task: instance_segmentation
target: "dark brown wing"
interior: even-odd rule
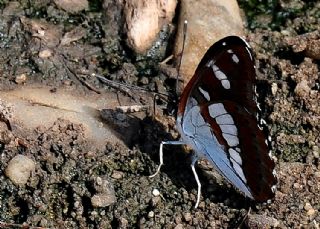
[[[228,100],[233,101],[247,109],[250,113],[255,114],[257,113],[257,107],[255,101],[255,94],[254,90],[255,80],[255,75],[254,62],[250,48],[244,40],[236,36],[229,36],[217,42],[211,46],[202,59],[197,68],[194,75],[185,88],[181,96],[178,112],[182,115],[189,95],[194,91],[193,89],[200,86],[205,91],[209,93],[211,101]],[[222,80],[219,80],[213,72],[212,66],[207,68],[207,66],[212,64],[219,68],[229,81],[231,90],[225,89],[222,85]],[[205,102],[206,98],[199,98],[201,102]]]

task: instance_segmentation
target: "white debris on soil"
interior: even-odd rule
[[[154,197],[155,196],[156,197],[160,195],[160,193],[158,189],[153,189],[152,193]]]
[[[174,15],[177,2],[176,0],[156,0],[152,1],[144,0],[133,0],[131,1],[126,1],[124,10],[126,21],[126,25],[128,41],[129,46],[138,53],[145,53],[147,49],[151,47],[163,25],[170,23]]]
[[[148,218],[153,218],[155,215],[156,214],[152,211],[151,210],[148,214]]]
[[[220,1],[222,0],[186,0],[181,1],[180,18],[179,16],[178,31],[175,46],[175,57],[179,57],[181,54],[183,39],[183,29],[184,21],[187,20],[188,22],[185,47],[182,59],[180,70],[181,76],[183,76],[186,83],[193,75],[202,57],[210,46],[217,41],[226,36],[234,35],[243,36],[243,23],[241,19],[239,7],[236,0]]]
[[[272,83],[271,86],[271,91],[273,96],[275,96],[278,90],[278,85],[276,83]]]
[[[9,161],[9,162],[7,167],[5,171],[6,176],[16,185],[25,185],[31,175],[32,171],[36,170],[35,169],[35,162],[29,158],[23,155],[18,155]]]

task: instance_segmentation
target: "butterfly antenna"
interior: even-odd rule
[[[142,91],[153,94],[158,94],[159,98],[160,96],[165,97],[169,97],[169,95],[164,93],[159,92],[155,92],[151,91],[148,89],[141,87],[133,85],[117,82],[110,80],[102,76],[95,74],[94,74],[98,80],[99,80],[103,83],[111,87],[119,90],[127,94],[131,95],[132,90],[137,91]]]
[[[180,71],[182,59],[184,51],[186,38],[187,30],[187,24],[188,24],[187,20],[184,21],[183,30],[183,39],[182,46],[181,55],[178,66],[178,72],[176,80],[176,93],[178,96],[179,88],[179,81]]]

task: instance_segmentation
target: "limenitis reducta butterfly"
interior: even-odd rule
[[[202,59],[196,70],[194,75],[185,88],[180,98],[177,116],[177,128],[181,135],[181,141],[165,141],[160,144],[160,164],[156,173],[158,173],[163,162],[162,155],[163,144],[187,144],[192,147],[194,154],[193,161],[191,166],[198,184],[198,196],[196,208],[199,202],[201,186],[194,165],[198,158],[206,158],[222,176],[248,197],[259,202],[263,202],[273,198],[277,181],[274,175],[275,164],[271,157],[266,137],[263,130],[264,120],[259,118],[259,108],[256,101],[255,86],[255,67],[250,47],[244,40],[236,36],[230,36],[222,39],[211,46]]]

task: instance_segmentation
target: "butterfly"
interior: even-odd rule
[[[275,164],[271,157],[268,141],[265,132],[265,121],[260,118],[260,109],[256,97],[256,78],[253,55],[250,46],[241,38],[237,36],[228,36],[213,44],[204,55],[193,76],[186,86],[181,95],[177,113],[176,126],[182,138],[178,141],[163,141],[160,146],[160,164],[155,175],[159,172],[163,162],[163,144],[186,144],[190,146],[194,153],[191,167],[198,185],[197,207],[200,201],[201,185],[195,169],[195,164],[199,158],[208,160],[219,173],[238,190],[248,197],[259,202],[264,202],[274,197],[277,180],[275,174]]]

